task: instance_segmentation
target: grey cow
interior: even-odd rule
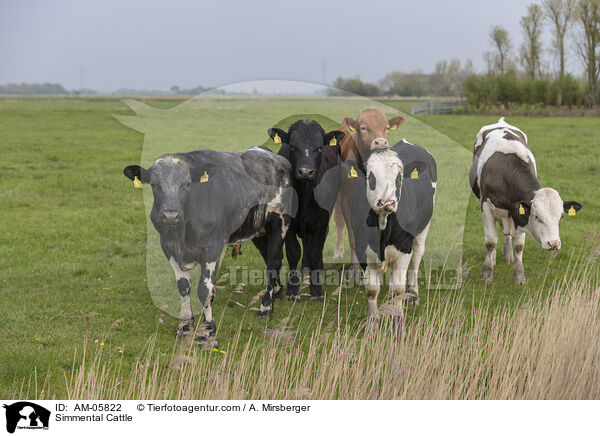
[[[208,150],[160,156],[148,170],[136,165],[124,168],[124,174],[135,183],[148,183],[152,188],[154,200],[150,218],[160,237],[161,247],[174,272],[181,299],[181,312],[177,335],[181,336],[193,330],[194,320],[190,299],[191,280],[189,271],[197,264],[202,270],[198,285],[198,297],[203,305],[204,319],[201,344],[213,347],[216,343],[216,326],[212,312],[214,289],[221,254],[226,245],[233,245],[252,239],[267,264],[267,288],[261,304],[259,315],[269,317],[273,309],[273,292],[280,289],[279,272],[281,267],[283,241],[293,215],[294,192],[291,186],[291,166],[286,159],[265,149],[255,147],[245,151],[219,152]]]

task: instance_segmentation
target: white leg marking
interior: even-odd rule
[[[178,288],[178,290],[180,285],[179,282],[180,279],[186,279],[188,284],[187,295],[181,295],[181,290],[179,290],[180,294],[181,309],[180,310],[180,320],[183,321],[189,320],[193,317],[190,297],[191,283],[191,276],[190,271],[185,271],[181,269],[172,256],[169,260],[170,263],[174,272]]]

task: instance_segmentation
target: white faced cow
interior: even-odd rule
[[[486,256],[482,267],[481,280],[493,281],[493,269],[495,265],[498,234],[495,224],[497,220],[504,236],[503,259],[508,263],[514,262],[514,280],[518,285],[526,282],[522,259],[526,233],[545,250],[558,250],[562,247],[559,232],[559,225],[565,213],[574,214],[583,207],[575,201],[563,201],[557,191],[551,188],[542,188],[538,180],[535,158],[528,146],[526,134],[519,129],[510,125],[501,117],[497,123],[482,127],[476,137],[473,161],[469,177],[472,190],[481,203],[485,237]]]
[[[406,299],[413,304],[418,304],[418,278],[419,266],[424,254],[426,240],[433,211],[437,177],[437,169],[435,159],[427,151],[420,147],[403,140],[390,149],[373,151],[365,164],[364,171],[359,170],[353,199],[351,222],[355,240],[356,252],[360,265],[365,271],[364,283],[369,305],[368,314],[368,326],[376,328],[379,315],[377,300],[384,273],[389,265],[392,269],[389,288],[395,310],[394,321],[396,333],[401,332],[402,318],[402,301]],[[352,172],[355,164],[348,161],[343,164],[342,171]],[[407,275],[409,267],[408,292],[406,292]]]

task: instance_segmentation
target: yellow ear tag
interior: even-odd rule
[[[354,166],[351,166],[351,167],[348,174],[348,178],[357,178],[358,176],[356,169],[355,170]]]
[[[520,215],[525,215],[525,210],[522,204],[519,206],[519,210],[518,211]]]
[[[135,176],[133,182],[133,187],[137,189],[143,188],[142,187],[142,182],[137,178],[139,177]]]
[[[280,137],[276,132],[273,138],[274,142],[274,143],[278,144],[282,142]]]
[[[414,169],[411,173],[410,178],[413,180],[418,180],[419,178],[419,173],[417,169],[418,168],[414,168]]]
[[[576,211],[572,205],[568,211],[568,215],[570,216],[574,216],[576,215]]]
[[[335,146],[337,145],[337,141],[335,137],[332,137],[329,144],[331,146]]]
[[[354,127],[350,125],[348,125],[349,130],[353,132],[355,131]]]
[[[397,124],[396,124],[392,126],[390,126],[390,130],[392,130],[392,131],[397,129],[398,125],[397,127]]]
[[[206,171],[205,171],[201,177],[200,178],[200,183],[204,183],[208,182],[209,178],[209,176]]]

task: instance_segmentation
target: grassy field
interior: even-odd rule
[[[2,271],[0,291],[0,398],[17,396],[62,398],[68,393],[64,373],[71,374],[76,349],[79,362],[85,337],[88,357],[102,350],[102,361],[118,362],[123,380],[139,371],[139,358],[147,354],[150,340],[153,356],[161,356],[159,367],[164,369],[173,350],[177,320],[169,315],[176,307],[160,298],[179,298],[167,264],[157,253],[155,231],[147,226],[149,193],[133,189],[121,171],[127,165],[141,162],[146,166],[161,153],[199,148],[242,149],[267,142],[266,129],[291,115],[319,115],[331,129],[342,116],[353,115],[373,102],[347,99],[255,99],[227,98],[203,100],[179,106],[194,110],[177,113],[177,100],[148,100],[144,102],[162,112],[131,102],[136,113],[118,99],[0,99],[0,210],[0,267]],[[421,306],[407,310],[407,324],[423,327],[449,302],[460,302],[455,316],[470,316],[483,306],[513,314],[516,306],[532,301],[542,304],[554,281],[562,286],[572,257],[594,254],[600,244],[598,194],[600,127],[596,118],[506,118],[528,134],[542,185],[555,187],[565,200],[577,200],[585,206],[576,217],[565,219],[561,232],[564,249],[551,255],[527,240],[524,258],[527,286],[513,286],[511,266],[498,263],[493,284],[485,286],[478,279],[483,256],[483,234],[478,204],[465,187],[470,153],[476,131],[495,118],[474,116],[427,116],[410,120],[393,135],[391,142],[404,137],[431,150],[440,165],[440,196],[436,211],[439,218],[427,247],[430,254],[461,253],[468,272],[461,290],[421,289]],[[339,296],[333,296],[334,286],[327,287],[326,307],[305,298],[297,304],[277,300],[272,320],[259,320],[251,309],[262,286],[248,284],[240,294],[226,284],[218,290],[214,305],[221,351],[202,354],[210,356],[209,368],[245,357],[242,345],[252,340],[260,352],[268,353],[289,341],[301,355],[312,355],[311,334],[318,329],[335,331],[340,326],[347,326],[346,340],[352,340],[366,314],[366,300],[359,288],[343,288]],[[234,262],[227,254],[223,259],[221,273],[245,268],[262,269],[262,261],[250,243],[243,245],[244,254]],[[464,244],[451,246],[456,228],[464,226]],[[326,259],[332,255],[334,228],[326,246]],[[410,103],[401,101],[399,108],[406,110]]]

